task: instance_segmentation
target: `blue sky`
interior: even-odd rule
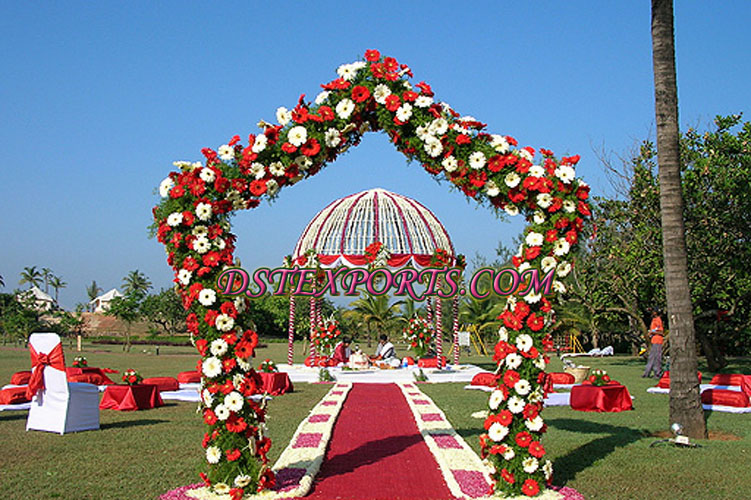
[[[577,173],[593,186],[594,195],[608,194],[611,190],[595,152],[603,149],[624,156],[642,139],[654,135],[649,1],[635,2],[472,2],[470,7],[459,2],[3,2],[0,8],[0,53],[4,54],[0,82],[0,146],[5,155],[0,170],[0,268],[8,292],[16,288],[23,266],[49,267],[69,284],[59,295],[63,307],[86,301],[85,286],[94,280],[106,290],[119,285],[129,270],[140,269],[158,288],[171,286],[171,272],[160,243],[146,237],[157,186],[178,159],[199,160],[202,146],[217,148],[236,133],[245,138],[262,118],[272,122],[277,106],[293,107],[302,92],[312,98],[340,64],[355,61],[370,47],[411,66],[418,81],[430,82],[438,98],[487,123],[490,132],[515,136],[521,144],[583,156]],[[435,212],[449,231],[459,252],[492,256],[499,240],[508,244],[522,228],[521,221],[502,222],[430,178],[417,164],[408,166],[383,136],[371,134],[355,149],[311,179],[283,191],[277,202],[235,217],[239,256],[247,269],[277,265],[291,249],[309,219],[333,199],[379,186],[417,199]],[[751,65],[748,56],[751,3],[688,0],[676,5],[676,44],[681,127],[706,126],[715,115],[747,111]]]

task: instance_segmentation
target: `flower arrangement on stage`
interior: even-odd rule
[[[235,500],[247,493],[272,487],[275,479],[265,460],[270,441],[263,430],[265,410],[246,398],[259,392],[258,376],[249,361],[258,339],[245,312],[246,298],[216,294],[216,280],[224,267],[235,266],[235,236],[231,231],[230,218],[236,210],[258,207],[262,198],[274,199],[283,188],[315,174],[349,148],[358,144],[365,132],[381,130],[404,156],[421,164],[429,174],[444,178],[468,197],[512,215],[523,213],[531,223],[524,231],[524,241],[511,263],[520,273],[528,269],[555,270],[554,294],[566,293],[561,279],[572,270],[569,255],[577,244],[586,217],[590,216],[588,186],[574,175],[579,156],[556,158],[551,150],[522,147],[509,135],[490,134],[479,120],[459,113],[446,103],[438,101],[429,83],[413,83],[411,68],[373,50],[367,50],[362,60],[340,66],[334,79],[309,103],[302,95],[293,109],[277,108],[275,125],[261,120],[259,134],[250,134],[245,145],[238,134],[216,149],[204,148],[202,162],[176,161],[176,169],[158,186],[162,201],[153,209],[155,234],[166,249],[168,262],[174,270],[176,289],[187,312],[186,324],[201,355],[203,415],[208,428],[204,440],[207,470],[202,476],[215,492],[225,491]],[[540,378],[546,364],[541,345],[552,320],[551,298],[531,293],[523,297],[510,296],[502,320],[508,332],[495,350],[502,383],[490,397],[491,410],[482,439],[483,449],[495,466],[496,491],[502,495],[537,494],[551,474],[539,439],[545,428],[540,412],[542,406]]]
[[[377,241],[365,247],[364,255],[370,269],[373,269],[387,266],[390,257],[390,253],[383,243]]]
[[[339,340],[342,334],[338,321],[332,317],[325,320],[322,325],[318,326],[312,333],[312,341],[315,344],[318,355],[322,357],[328,357],[332,355],[335,347]]]
[[[261,372],[270,373],[274,373],[278,372],[278,369],[275,363],[271,360],[267,358],[260,364],[258,370]]]
[[[129,369],[124,371],[122,377],[122,381],[129,385],[135,385],[140,384],[143,379],[139,372],[133,369]]]
[[[595,386],[602,386],[610,384],[611,379],[605,370],[599,369],[593,369],[588,379],[591,384]]]
[[[84,368],[88,366],[87,358],[83,356],[78,356],[74,358],[72,365],[75,368]]]
[[[425,318],[415,316],[409,320],[407,327],[403,331],[403,337],[408,344],[408,348],[414,351],[416,358],[420,358],[426,354],[433,340],[433,332],[429,323]]]

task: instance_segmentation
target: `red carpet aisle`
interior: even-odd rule
[[[414,499],[418,500],[449,499],[453,498],[446,485],[438,466],[418,430],[409,407],[400,389],[394,384],[355,384],[349,394],[335,425],[327,453],[312,490],[306,499],[325,500],[338,499],[379,500]]]

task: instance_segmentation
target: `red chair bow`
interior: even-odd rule
[[[43,372],[46,365],[60,370],[65,371],[65,366],[62,345],[58,344],[48,353],[37,353],[33,346],[29,346],[30,350],[32,369],[32,374],[26,392],[27,398],[30,399],[40,390],[45,389]]]

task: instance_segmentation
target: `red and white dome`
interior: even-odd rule
[[[354,267],[368,266],[364,249],[375,242],[381,242],[390,255],[388,262],[389,267],[398,268],[410,265],[417,267],[426,267],[437,249],[446,251],[451,260],[450,265],[454,264],[455,252],[449,234],[434,214],[422,204],[408,197],[377,188],[360,192],[334,201],[316,215],[305,228],[293,252],[295,263],[311,249],[315,252],[322,267],[328,268],[341,266]]]

